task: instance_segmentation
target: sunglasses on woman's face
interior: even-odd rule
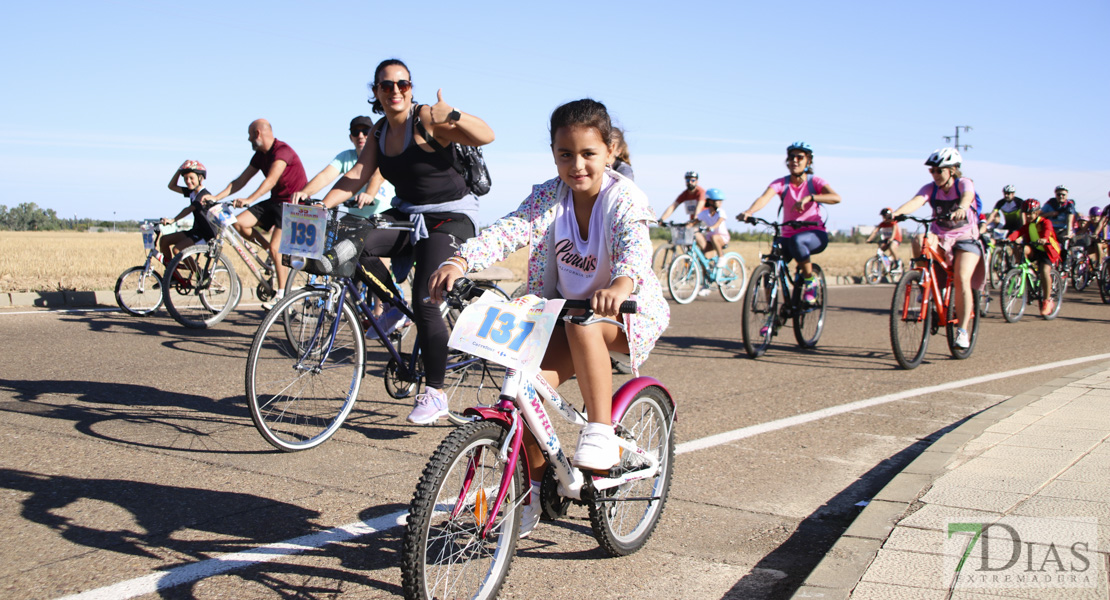
[[[938,174],[943,172],[947,168],[945,167],[929,167],[929,172],[933,174]]]
[[[387,93],[392,93],[395,86],[403,93],[409,91],[413,85],[411,81],[402,79],[396,81],[384,80],[380,81],[376,84],[379,91],[383,91]]]

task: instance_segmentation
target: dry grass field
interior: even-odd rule
[[[139,233],[12,232],[0,232],[0,292],[77,290],[81,291],[112,290],[119,274],[129,267],[142,264],[145,254]],[[833,244],[817,259],[830,279],[837,276],[860,275],[866,259],[874,253],[874,245]],[[733,242],[728,249],[742,254],[749,271],[757,264],[759,252],[768,250],[769,243]],[[518,280],[524,279],[527,254],[522,249],[500,264],[515,272]],[[249,277],[238,256],[233,256],[233,262],[242,276]]]

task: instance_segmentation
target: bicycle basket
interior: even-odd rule
[[[672,226],[670,229],[672,242],[673,244],[687,246],[693,245],[695,238],[695,233],[693,228],[682,226]]]
[[[351,277],[355,273],[358,257],[362,250],[368,233],[374,226],[372,222],[359,216],[349,215],[339,218],[337,212],[333,210],[329,213],[324,254],[321,259],[305,258],[303,272],[315,275],[328,275],[340,277]],[[282,260],[284,265],[291,266],[290,256],[283,255]]]

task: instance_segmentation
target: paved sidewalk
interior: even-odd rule
[[[1110,598],[1110,401],[1110,366],[1109,362],[1059,378],[980,413],[941,438],[898,475],[868,505],[794,595],[795,599],[954,599],[983,600],[991,598]],[[974,534],[958,531],[974,523],[989,530],[970,547],[957,584],[956,569]],[[1013,544],[1015,534],[1022,542]]]

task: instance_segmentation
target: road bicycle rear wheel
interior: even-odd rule
[[[668,286],[672,297],[678,304],[688,304],[696,298],[702,284],[702,276],[700,267],[690,254],[680,254],[672,261],[668,275]]]
[[[911,270],[904,275],[897,285],[893,294],[890,317],[890,338],[893,352],[898,363],[904,369],[913,369],[920,365],[924,358],[928,346],[933,314],[925,303],[925,294],[928,293],[922,282],[923,274],[918,270]]]
[[[814,275],[818,282],[816,299],[812,302],[806,302],[802,300],[802,289],[797,289],[796,308],[793,318],[794,328],[794,333],[797,343],[804,348],[812,348],[816,346],[822,333],[826,315],[827,305],[827,291],[826,280],[820,267],[816,263],[812,264]]]
[[[520,504],[526,499],[525,474],[521,460],[515,464],[507,482],[507,495],[500,505],[495,504],[502,478],[509,466],[499,456],[506,433],[501,424],[485,421],[476,421],[457,428],[441,443],[426,466],[413,496],[403,537],[401,562],[403,590],[407,599],[442,598],[495,598],[508,574],[519,535]],[[482,537],[481,532],[492,521],[488,536]]]
[[[1099,270],[1098,284],[1101,298],[1104,303],[1110,303],[1110,260],[1105,260]]]
[[[652,262],[652,268],[658,279],[662,282],[668,275],[670,265],[676,253],[675,246],[669,242],[665,242],[653,251]]]
[[[884,272],[884,265],[882,260],[878,256],[873,256],[866,261],[864,269],[864,280],[869,284],[876,284],[882,279]]]
[[[163,291],[167,310],[176,321],[186,327],[200,329],[210,327],[222,321],[239,303],[241,292],[240,281],[227,255],[221,253],[217,261],[212,261],[208,255],[209,247],[205,245],[194,245],[179,253],[170,263],[163,278]]]
[[[770,265],[763,263],[754,270],[744,297],[742,316],[742,333],[745,350],[750,358],[756,358],[764,354],[770,343],[775,330],[779,301],[777,285],[773,270]]]
[[[115,285],[114,294],[118,305],[125,312],[134,316],[144,316],[152,313],[162,306],[164,300],[162,288],[162,275],[152,268],[148,270],[141,266],[137,266],[126,270],[119,276]]]
[[[1024,271],[1018,267],[1010,270],[1002,280],[1000,295],[1000,307],[1004,320],[1009,323],[1014,323],[1021,319],[1026,307],[1028,296],[1028,286],[1026,285]]]
[[[968,358],[972,353],[976,345],[981,318],[980,320],[977,308],[971,311],[971,326],[965,328],[969,336],[969,348],[959,348],[955,343],[959,323],[946,323],[946,335],[951,357],[961,360]],[[972,290],[972,307],[978,307],[981,301],[979,290]],[[950,316],[955,313],[955,305],[953,300],[948,307],[947,312]],[[949,298],[954,298],[954,289],[949,289]]]
[[[1051,296],[1054,302],[1053,310],[1043,318],[1047,320],[1051,320],[1055,319],[1061,309],[1065,294],[1067,281],[1063,275],[1056,269],[1052,267],[1051,276],[1052,287]]]
[[[338,311],[327,309],[328,290],[304,289],[287,296],[266,314],[254,338],[248,356],[245,379],[247,399],[253,421],[263,437],[278,449],[291,452],[312,448],[324,442],[336,432],[350,412],[358,395],[365,366],[364,338],[357,316],[349,304],[343,303]],[[330,336],[335,326],[335,337]]]
[[[716,280],[720,294],[727,302],[737,302],[743,295],[747,282],[746,268],[742,257],[738,253],[728,252],[718,263],[718,274]]]
[[[618,435],[635,442],[641,450],[659,461],[660,468],[654,477],[632,482],[596,493],[589,505],[590,520],[594,535],[603,549],[611,556],[623,556],[636,552],[645,545],[658,523],[666,502],[671,482],[674,457],[673,415],[671,402],[665,392],[657,386],[649,386],[639,391],[622,415],[614,415]],[[627,472],[636,470],[641,464],[633,453],[622,452],[620,467]]]

